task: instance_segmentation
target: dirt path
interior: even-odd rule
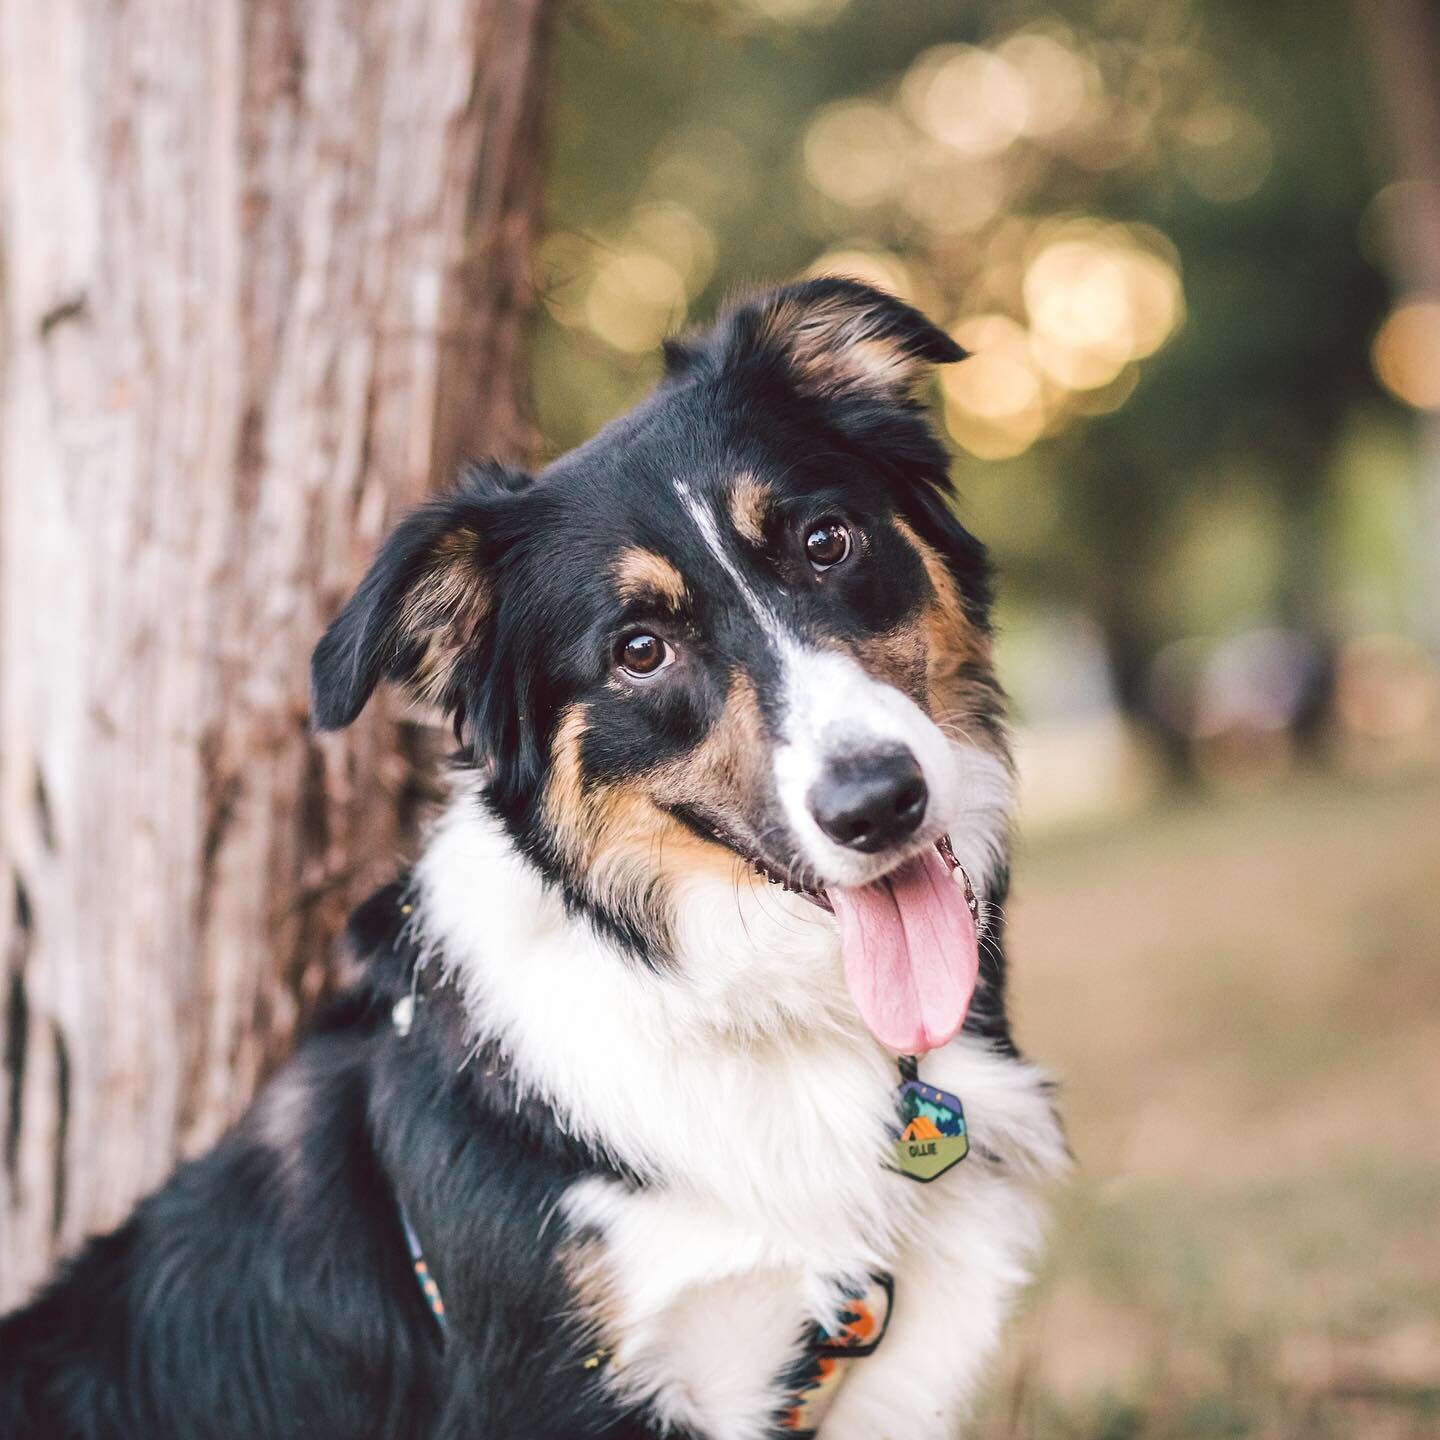
[[[1440,1435],[1440,772],[1372,781],[1313,776],[1263,795],[1190,802],[1122,829],[1043,843],[1022,856],[1012,913],[1019,1039],[1060,1076],[1080,1171],[1063,1207],[1049,1270],[1016,1334],[1009,1374],[993,1395],[981,1434],[1045,1437],[1415,1437]]]

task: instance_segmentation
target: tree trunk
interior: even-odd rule
[[[396,866],[411,838],[423,728],[381,707],[347,735],[317,740],[307,732],[308,653],[395,513],[449,473],[461,452],[513,455],[530,447],[521,380],[547,0],[0,0],[0,888],[0,1302],[13,1301],[86,1232],[111,1225],[182,1156],[205,1146],[234,1118],[338,971],[332,944],[348,906]]]

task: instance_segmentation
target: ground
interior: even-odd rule
[[[1078,1171],[1062,1200],[1045,1271],[1008,1337],[1007,1353],[974,1432],[982,1440],[1164,1440],[1227,1436],[1285,1440],[1417,1440],[1440,1435],[1440,771],[1427,767],[1383,776],[1309,775],[1242,797],[1192,796],[1137,822],[1033,843],[1022,852],[1011,910],[1018,1034],[1024,1047],[1059,1075]]]

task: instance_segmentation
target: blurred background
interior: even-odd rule
[[[999,662],[1015,703],[1026,811],[1012,912],[1020,1042],[1059,1075],[1079,1168],[1048,1268],[984,1413],[983,1436],[1440,1436],[1440,200],[1440,18],[1427,3],[1081,0],[1070,3],[895,4],[892,0],[765,0],[665,7],[603,0],[566,15],[558,46],[547,229],[537,255],[544,316],[535,355],[539,423],[552,450],[573,445],[655,380],[657,342],[746,284],[798,273],[856,274],[905,297],[947,326],[975,357],[941,374],[938,393],[966,523],[991,545],[1000,570]]]
[[[430,797],[436,732],[390,699],[343,737],[308,734],[307,654],[395,514],[479,452],[543,462],[644,394],[664,336],[708,319],[733,289],[821,271],[864,277],[920,305],[974,354],[939,377],[934,399],[954,455],[961,518],[991,546],[1000,571],[999,660],[1014,701],[1025,816],[1011,913],[1019,1043],[1058,1076],[1077,1161],[1042,1276],[1014,1326],[975,1432],[989,1440],[1440,1436],[1440,19],[1431,0],[379,0],[139,0],[91,5],[0,0],[0,1298],[17,1299],[66,1250],[225,1128],[347,970],[333,943],[347,908],[411,854]]]

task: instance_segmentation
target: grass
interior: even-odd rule
[[[982,1440],[1174,1440],[1258,1436],[1266,1440],[1412,1440],[1440,1435],[1440,771],[1422,770],[1379,780],[1310,775],[1249,797],[1197,797],[1123,826],[1035,843],[1021,856],[1012,908],[1017,1033],[1023,1047],[1059,1074],[1078,1171],[1060,1203],[1047,1266],[1008,1336],[1007,1353],[975,1428]]]

